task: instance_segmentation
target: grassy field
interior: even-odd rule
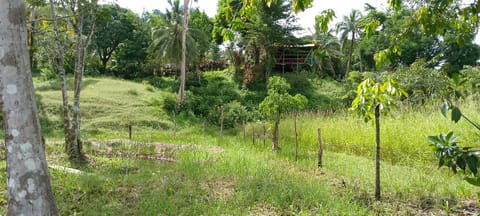
[[[294,147],[293,118],[289,117],[280,124],[280,152],[270,152],[270,127],[266,124],[267,136],[263,137],[263,122],[251,123],[246,126],[246,141],[241,127],[227,130],[221,138],[217,127],[208,125],[204,131],[200,121],[184,116],[178,116],[178,130],[174,136],[172,117],[159,108],[162,102],[155,99],[170,96],[175,93],[155,89],[146,83],[137,83],[107,78],[86,78],[82,95],[82,136],[86,143],[85,149],[90,159],[90,164],[79,168],[83,174],[74,174],[51,169],[54,191],[62,215],[438,215],[457,214],[468,205],[476,205],[479,189],[469,185],[446,169],[437,169],[435,159],[426,137],[451,130],[461,135],[461,145],[478,146],[478,136],[465,122],[455,125],[451,123],[440,114],[436,105],[430,105],[414,110],[405,106],[382,120],[382,201],[373,200],[374,166],[374,128],[343,110],[326,113],[305,113],[298,116],[299,150],[298,162],[294,158]],[[47,136],[47,155],[50,165],[71,166],[61,151],[61,102],[57,82],[37,82],[36,87],[42,114],[42,124]],[[323,169],[316,166],[317,128],[322,128],[322,137],[325,148]],[[479,106],[477,102],[467,101],[460,104],[464,111],[478,121]],[[6,188],[5,160],[0,165],[0,188]],[[0,215],[5,213],[6,191],[0,189]],[[123,140],[128,137],[127,124],[134,125],[133,143]],[[330,84],[320,84],[329,90],[335,87]],[[255,133],[252,141],[252,127]]]

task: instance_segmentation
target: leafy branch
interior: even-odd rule
[[[449,133],[436,136],[428,136],[429,141],[433,143],[433,149],[439,160],[439,167],[445,166],[451,169],[453,173],[457,174],[459,169],[461,170],[465,180],[469,183],[476,186],[480,186],[479,165],[480,149],[471,147],[458,147],[457,142],[459,136],[450,131]],[[451,114],[450,118],[453,122],[457,123],[463,118],[478,130],[480,131],[480,125],[464,115],[458,107],[452,105],[451,101],[446,101],[441,107],[441,113],[448,118],[449,110]]]

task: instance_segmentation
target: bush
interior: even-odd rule
[[[47,65],[45,65],[45,67],[40,68],[40,75],[42,80],[44,81],[53,80],[58,78],[58,73],[49,66]]]
[[[466,81],[464,84],[465,91],[466,91],[468,95],[476,95],[480,94],[480,71],[479,67],[466,66],[463,70],[461,70],[459,75]]]
[[[413,103],[418,104],[423,104],[431,100],[436,100],[441,99],[447,97],[452,93],[451,88],[451,82],[445,72],[440,70],[436,70],[432,68],[427,67],[427,63],[423,60],[419,60],[414,63],[409,67],[400,68],[393,74],[393,78],[399,82],[400,86],[402,86],[409,95],[408,100]]]

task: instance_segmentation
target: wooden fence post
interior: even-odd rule
[[[252,145],[255,145],[255,126],[256,125],[252,124]]]
[[[295,161],[298,161],[298,141],[297,124],[297,114],[295,111],[294,116],[294,125],[295,141]]]
[[[323,153],[323,149],[321,135],[321,129],[319,128],[317,129],[318,141],[319,148],[318,151],[318,167],[322,167],[323,165],[322,161]]]
[[[264,148],[265,146],[266,141],[265,143],[266,138],[266,124],[267,123],[263,122],[263,144]]]
[[[220,137],[223,137],[223,130],[224,114],[224,109],[222,105],[221,109],[221,113],[220,124]]]
[[[176,139],[176,132],[177,128],[176,117],[176,111],[172,111],[173,113],[174,127],[173,139]]]
[[[128,132],[129,136],[128,134],[129,140],[132,140],[132,126],[130,123],[128,126]]]
[[[243,138],[245,144],[246,141],[246,125],[245,120],[242,121],[243,131]]]
[[[205,141],[205,119],[203,119],[202,130],[203,141],[204,139]]]

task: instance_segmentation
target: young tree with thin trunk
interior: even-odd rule
[[[275,151],[279,149],[278,140],[278,134],[281,115],[287,112],[305,107],[308,101],[306,97],[300,94],[296,94],[294,97],[287,92],[290,88],[290,84],[283,78],[276,76],[271,77],[267,87],[268,91],[267,95],[264,99],[259,106],[261,112],[272,120],[274,128],[272,135],[272,149]]]
[[[53,1],[54,0],[50,0],[50,13],[51,11],[53,29],[55,44],[55,53],[54,55],[53,64],[59,73],[59,77],[61,85],[63,115],[64,131],[65,147],[65,151],[67,151],[67,144],[69,141],[70,133],[70,117],[68,105],[68,99],[65,68],[65,50],[60,39],[56,15],[55,7]]]
[[[56,19],[55,11],[52,0],[50,2],[54,25],[54,31],[55,39],[59,52],[56,56],[54,62],[56,65],[57,71],[59,69],[62,88],[64,119],[65,147],[66,152],[69,156],[69,159],[75,162],[81,162],[85,160],[82,150],[82,144],[80,136],[80,99],[87,48],[91,40],[94,31],[95,23],[97,0],[60,1],[60,4],[65,8],[69,9],[72,15],[70,21],[75,33],[75,58],[74,77],[73,106],[72,115],[70,119],[68,107],[68,98],[66,92],[66,84],[64,70],[64,48],[60,42],[58,29]]]
[[[403,96],[408,96],[408,94],[401,88],[399,84],[391,79],[387,79],[384,83],[377,83],[373,80],[369,78],[360,83],[357,89],[357,97],[353,100],[351,110],[353,111],[359,116],[364,119],[365,122],[369,122],[370,120],[375,119],[373,125],[375,128],[376,134],[375,138],[376,142],[375,155],[375,196],[376,200],[380,200],[381,196],[380,181],[380,114],[382,110],[384,114],[388,114],[390,109],[394,106],[397,98]]]
[[[31,70],[27,45],[27,35],[25,17],[25,2],[17,0],[0,0],[0,100],[0,106],[3,112],[6,148],[7,152],[7,180],[8,200],[7,215],[59,215],[50,184],[50,178],[45,153],[45,149],[40,127],[31,74]]]

